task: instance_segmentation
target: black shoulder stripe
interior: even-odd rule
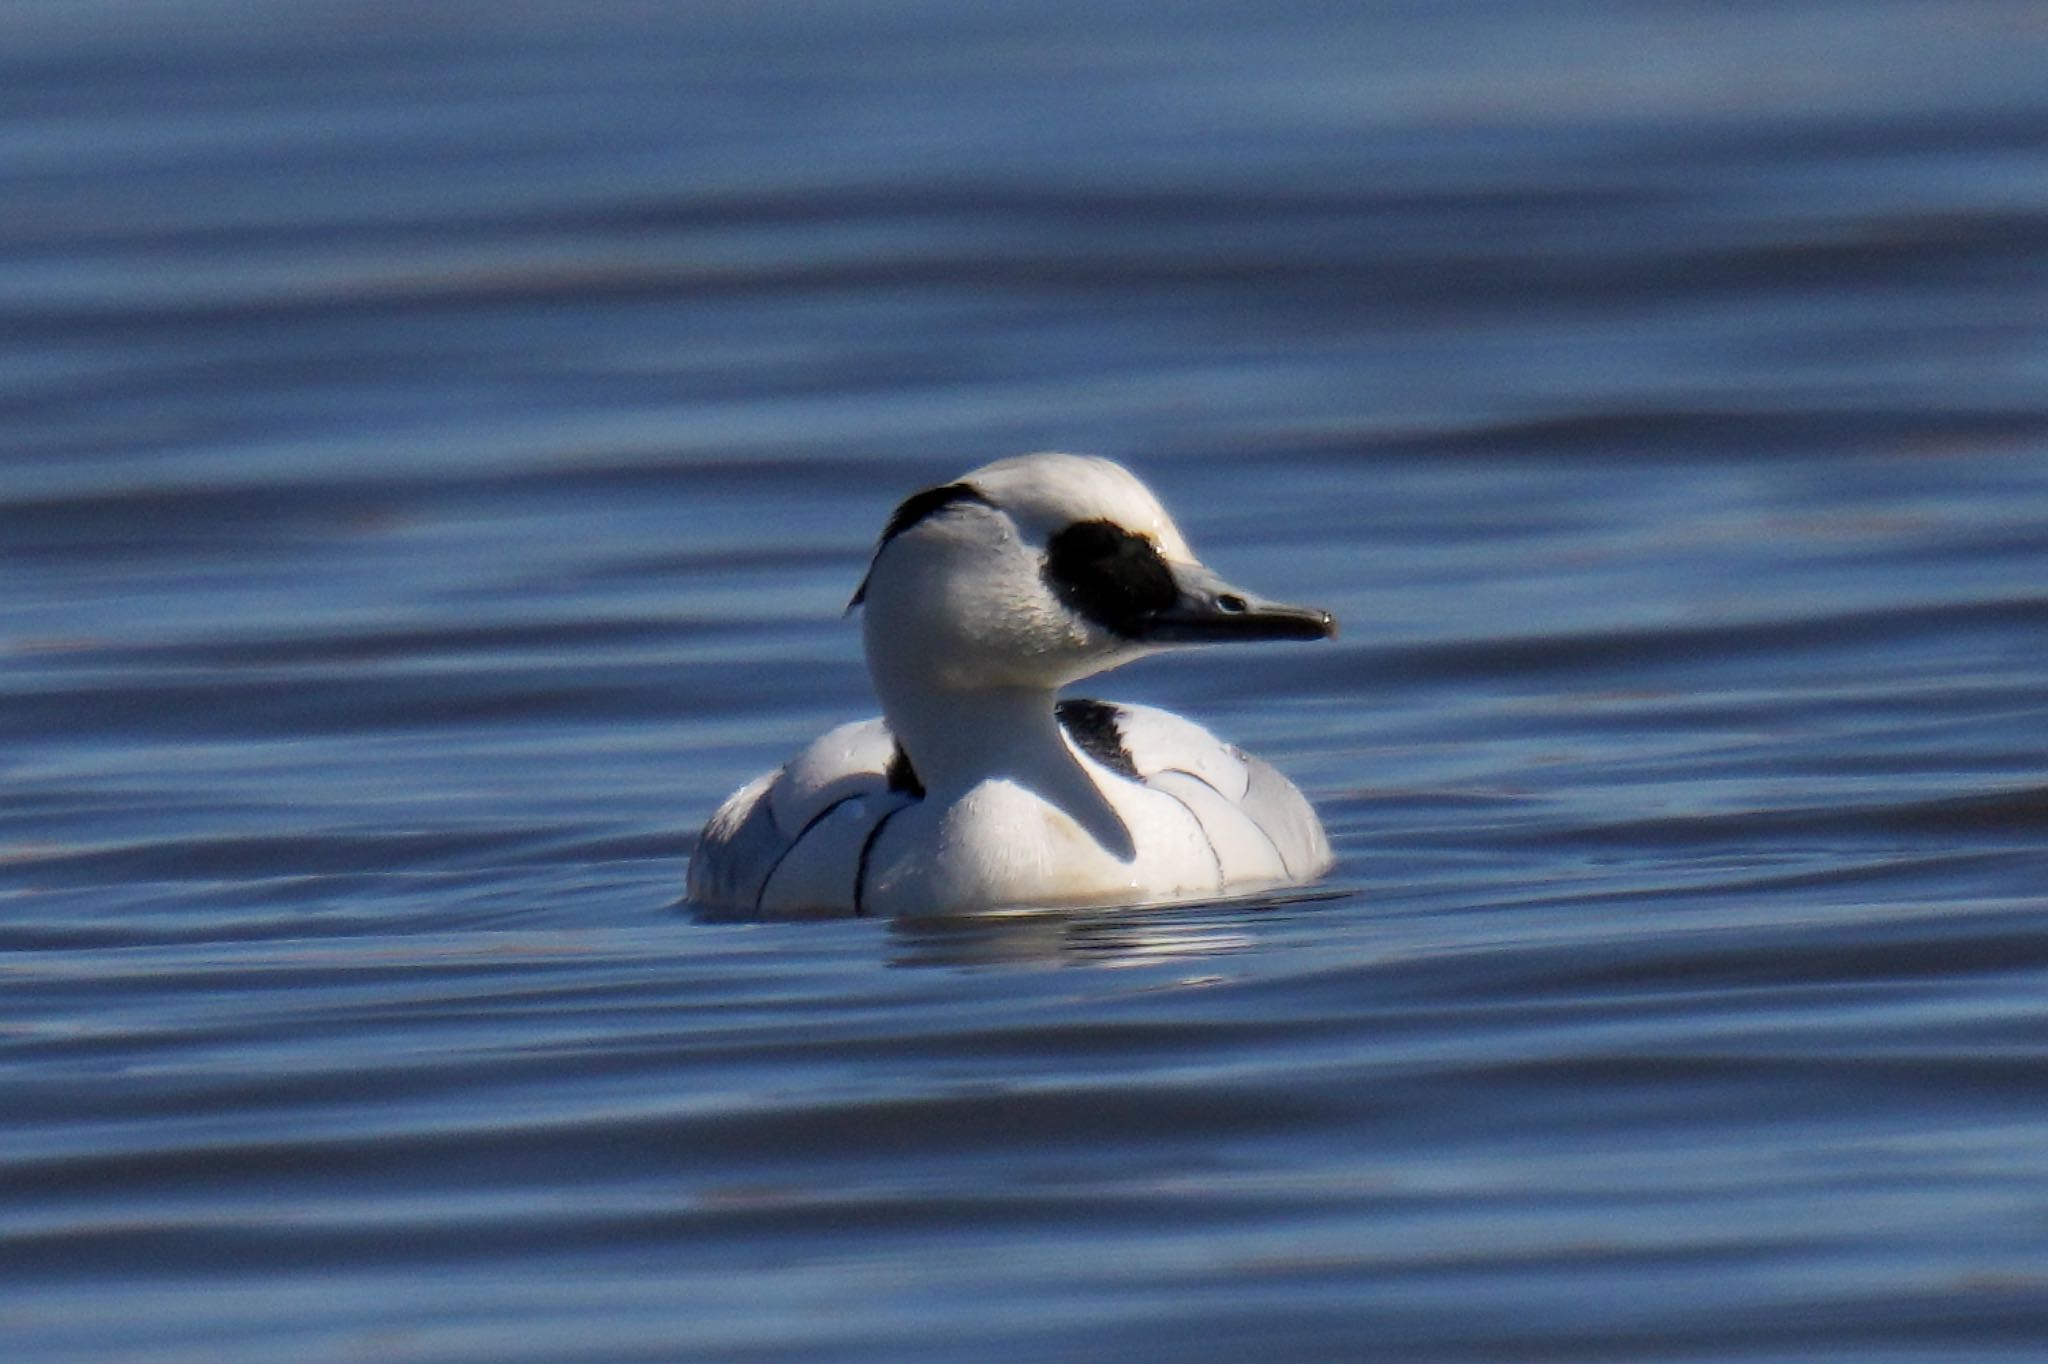
[[[1118,723],[1119,711],[1115,705],[1088,699],[1070,698],[1059,701],[1056,706],[1057,719],[1075,744],[1093,759],[1121,775],[1134,780],[1141,779],[1132,756],[1124,744]]]
[[[891,540],[931,516],[951,506],[963,503],[975,503],[986,506],[994,505],[984,494],[970,484],[958,482],[926,489],[911,495],[898,506],[887,523],[877,543],[875,554],[879,555]],[[867,582],[865,577],[848,605],[849,611],[864,600]]]

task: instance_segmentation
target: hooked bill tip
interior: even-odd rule
[[[1331,612],[1318,608],[1308,608],[1300,611],[1298,615],[1291,615],[1275,622],[1285,632],[1275,637],[1302,640],[1334,639],[1338,633],[1338,622]]]

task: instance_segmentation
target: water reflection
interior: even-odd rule
[[[1016,909],[957,915],[900,918],[891,924],[891,965],[919,967],[949,967],[1029,964],[1116,967],[1154,965],[1163,961],[1227,956],[1249,950],[1260,941],[1260,921],[1283,909],[1351,898],[1353,891],[1328,887],[1189,905],[1143,908]]]

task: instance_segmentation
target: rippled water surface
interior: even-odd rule
[[[2039,1359],[2048,1333],[2048,21],[2035,3],[1093,6],[208,3],[0,5],[0,1331],[9,1361]],[[870,703],[845,602],[896,499],[996,455],[1049,446],[1111,453],[1143,471],[1221,572],[1341,615],[1341,640],[1149,660],[1090,689],[1185,710],[1286,768],[1325,812],[1339,866],[1314,894],[1244,904],[902,924],[705,925],[676,904],[694,830],[727,790]]]

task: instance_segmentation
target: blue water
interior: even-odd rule
[[[1140,5],[457,3],[15,1],[0,8],[0,1327],[8,1361],[1075,1360],[2037,1360],[2048,1347],[2048,23],[2033,2]],[[1140,469],[1221,573],[1341,616],[1341,640],[1152,659],[1089,690],[1178,708],[1281,765],[1324,811],[1340,861],[1317,893],[1250,904],[933,922],[705,925],[677,903],[693,834],[723,794],[828,725],[873,711],[844,604],[895,501],[997,455],[1047,446],[1107,453]]]

